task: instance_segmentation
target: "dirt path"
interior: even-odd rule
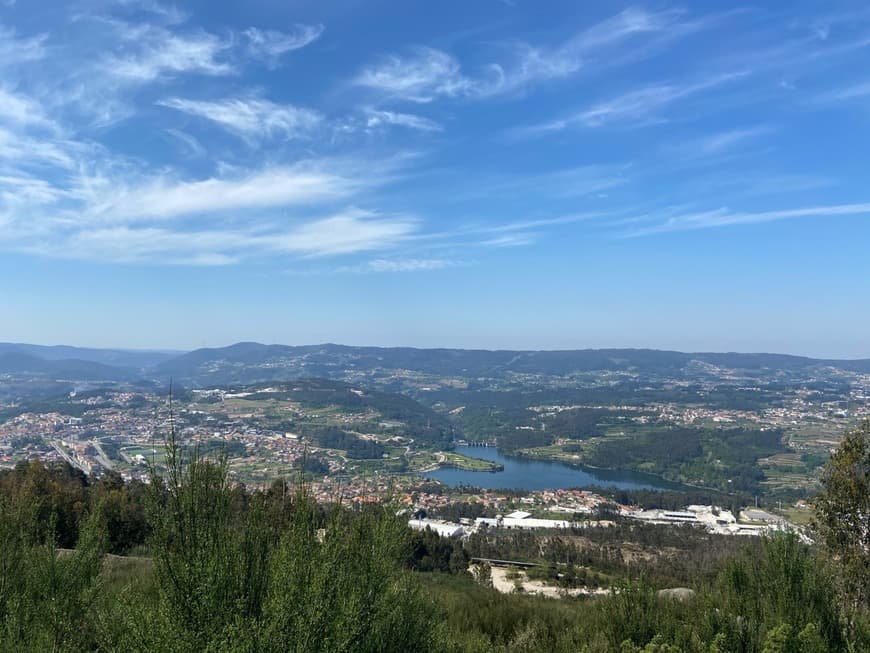
[[[609,594],[611,590],[602,588],[596,589],[579,588],[567,589],[547,585],[540,581],[528,579],[524,572],[520,571],[520,583],[524,593],[545,596],[552,598],[561,598],[566,596],[599,595]],[[492,566],[491,573],[493,588],[502,593],[515,593],[515,581],[506,577],[510,570],[506,568]]]

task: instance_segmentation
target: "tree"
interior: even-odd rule
[[[823,488],[815,503],[816,523],[825,543],[841,566],[845,589],[857,605],[870,606],[870,420],[866,420],[857,428],[848,432],[824,469],[821,480]]]
[[[125,593],[126,604],[119,612],[120,628],[111,622],[103,637],[101,651],[170,651],[174,653],[319,653],[432,651],[435,618],[431,603],[419,594],[414,578],[401,568],[411,548],[407,523],[395,515],[395,507],[378,506],[354,512],[338,504],[325,516],[302,484],[286,502],[276,492],[247,495],[231,485],[225,456],[207,461],[195,447],[190,451],[180,449],[173,430],[167,441],[165,474],[152,467],[148,496],[148,513],[156,583],[155,601],[143,593]]]
[[[54,516],[46,526],[40,519],[45,498],[24,492],[20,495],[0,495],[0,651],[53,651],[59,653],[70,653],[92,649],[92,600],[100,588],[99,576],[102,565],[104,546],[104,525],[98,510],[93,513],[84,522],[76,551],[59,551],[52,533]]]

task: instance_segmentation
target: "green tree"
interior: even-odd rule
[[[47,526],[40,522],[39,517],[43,509],[43,498],[26,493],[9,496],[0,495],[0,651],[51,651],[56,653],[75,652],[92,649],[94,640],[92,602],[100,588],[99,581],[104,549],[103,524],[97,511],[84,522],[76,551],[62,551],[56,548],[54,536],[44,534],[51,531],[55,519],[51,518]]]
[[[799,635],[803,632],[808,646],[816,646],[816,650],[834,652],[847,650],[843,629],[843,621],[833,581],[823,561],[801,544],[795,533],[782,533],[765,539],[761,556],[750,551],[729,562],[719,576],[716,604],[706,611],[705,618],[713,632],[724,632],[727,636],[727,651],[756,651],[760,649],[798,653],[802,650]]]
[[[111,651],[313,653],[432,650],[433,609],[418,593],[413,580],[400,564],[408,559],[410,542],[408,527],[386,505],[356,513],[337,505],[327,517],[301,487],[289,498],[269,492],[248,495],[231,486],[225,457],[205,461],[196,449],[185,453],[170,436],[167,447],[165,475],[152,470],[148,508],[157,592],[156,603],[140,592],[127,595],[120,628],[107,623],[102,648]]]
[[[815,501],[816,523],[826,545],[842,568],[842,577],[846,591],[856,604],[870,607],[870,420],[866,420],[857,428],[848,432],[828,462],[822,474],[822,491]]]

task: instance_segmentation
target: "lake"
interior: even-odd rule
[[[652,475],[636,472],[593,469],[582,467],[573,467],[563,463],[532,460],[504,455],[494,447],[474,447],[463,446],[455,448],[455,452],[468,456],[496,462],[505,466],[502,472],[478,472],[461,470],[453,468],[444,468],[423,474],[450,486],[471,485],[487,489],[521,489],[528,490],[561,489],[589,486],[626,489],[680,490],[681,486]]]

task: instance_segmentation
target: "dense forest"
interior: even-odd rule
[[[386,451],[385,447],[376,441],[369,439],[362,439],[356,436],[336,427],[325,427],[308,432],[304,432],[306,436],[310,436],[319,447],[344,450],[349,459],[365,459],[380,458]]]
[[[396,508],[385,505],[361,508],[315,505],[302,485],[289,488],[280,481],[266,491],[250,492],[229,482],[225,459],[183,452],[169,439],[166,474],[152,473],[150,483],[125,483],[111,475],[93,482],[66,467],[26,463],[0,476],[0,651],[449,651],[511,651],[808,653],[870,650],[870,423],[848,434],[826,468],[817,502],[816,544],[808,547],[792,532],[756,542],[714,537],[686,526],[678,531],[628,524],[544,534],[483,530],[464,542],[443,540],[431,532],[411,533]],[[570,587],[585,586],[610,592],[595,598],[548,599],[493,591],[485,564],[468,570],[472,558],[508,556],[538,563],[532,575]],[[675,585],[693,590],[678,599],[657,591]]]

